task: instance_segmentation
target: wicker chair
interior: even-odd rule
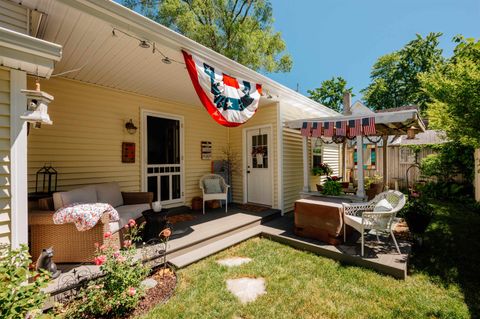
[[[404,194],[398,191],[388,191],[379,194],[369,202],[363,203],[343,203],[344,211],[344,241],[346,241],[346,226],[349,225],[361,233],[361,255],[363,258],[364,252],[364,230],[375,230],[378,238],[378,233],[385,233],[391,235],[399,254],[401,253],[397,242],[393,232],[393,221],[398,211],[402,209],[406,202],[406,198]],[[394,209],[384,212],[375,212],[373,211],[375,207],[382,199],[386,199]]]
[[[202,190],[203,196],[202,195],[203,201],[203,214],[205,214],[205,202],[209,200],[225,200],[225,211],[227,214],[228,198],[228,190],[230,186],[226,184],[224,179],[222,176],[215,174],[207,174],[202,177],[199,182],[199,186]],[[213,193],[207,191],[206,183],[208,183],[208,180],[215,180],[215,179],[219,180],[221,192],[217,192]],[[221,201],[220,204],[221,206]]]

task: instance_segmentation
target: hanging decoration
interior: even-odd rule
[[[369,117],[365,118],[339,121],[311,122],[302,122],[301,135],[307,137],[314,137],[321,138],[322,136],[331,138],[336,143],[342,143],[346,140],[352,140],[357,136],[364,135],[370,142],[377,143],[379,142],[374,142],[368,137],[377,134],[375,126],[375,117]],[[323,141],[327,143],[329,142]]]
[[[235,127],[245,123],[254,115],[258,108],[258,104],[262,93],[262,85],[235,78],[226,74],[201,60],[197,57],[186,52],[182,51],[188,71],[194,87],[202,103],[213,119],[218,123],[227,127]]]

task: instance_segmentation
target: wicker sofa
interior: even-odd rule
[[[54,261],[58,263],[71,263],[92,262],[96,243],[104,244],[104,233],[109,232],[113,234],[109,240],[119,246],[122,235],[121,230],[129,219],[138,219],[142,216],[142,212],[151,208],[153,193],[147,192],[121,192],[117,183],[106,183],[104,184],[91,185],[65,192],[54,193],[52,197],[41,200],[38,210],[29,211],[29,226],[30,248],[33,261],[37,258],[42,249],[53,246],[54,252]],[[120,220],[116,222],[110,222],[108,216],[104,215],[95,227],[87,231],[78,231],[74,224],[65,224],[57,225],[53,223],[52,217],[55,210],[73,203],[94,203],[96,202],[109,203],[118,211]]]

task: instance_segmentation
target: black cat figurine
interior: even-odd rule
[[[46,249],[42,249],[42,251],[36,262],[36,269],[37,271],[41,269],[45,270],[51,273],[53,279],[57,278],[60,275],[61,271],[57,269],[56,265],[52,260],[54,253],[53,248],[51,247]]]

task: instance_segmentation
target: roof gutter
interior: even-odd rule
[[[299,93],[283,85],[210,49],[178,33],[123,6],[112,1],[84,0],[70,1],[72,0],[57,0],[68,6],[112,24],[112,27],[120,28],[133,33],[148,40],[161,42],[177,50],[184,49],[193,53],[214,63],[223,69],[239,76],[262,84],[266,87],[270,88],[280,95],[285,95],[301,104],[314,110],[318,111],[322,111],[333,116],[340,114],[324,105],[318,103]]]

